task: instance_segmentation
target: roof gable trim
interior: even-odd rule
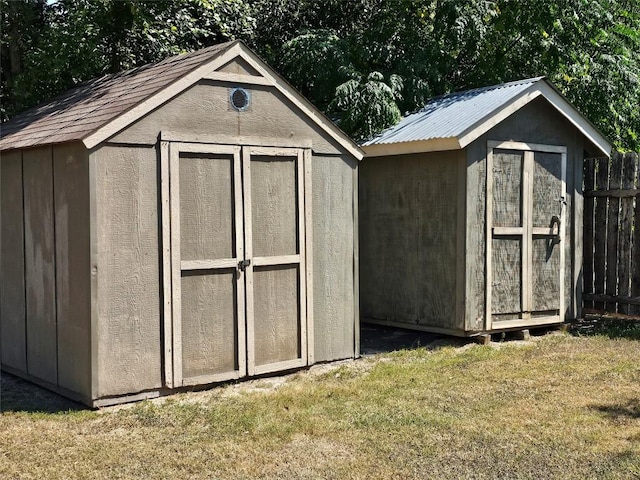
[[[241,42],[237,41],[230,45],[228,49],[137,105],[101,127],[82,140],[87,149],[91,149],[124,129],[143,116],[165,103],[202,79],[217,80],[273,86],[323,130],[338,142],[338,144],[360,161],[364,155],[363,151],[343,132],[319,111],[306,99],[288,84]],[[262,76],[252,76],[233,74],[216,70],[238,57],[244,60]]]
[[[140,118],[171,99],[191,86],[201,79],[207,74],[218,68],[226,63],[238,54],[238,43],[234,43],[225,51],[179,79],[167,87],[158,92],[99,128],[89,135],[83,138],[82,141],[87,149],[91,149],[114,135],[130,125]]]

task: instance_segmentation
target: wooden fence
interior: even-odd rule
[[[640,172],[637,153],[614,153],[611,158],[598,158],[586,160],[584,166],[584,262],[583,266],[584,292],[583,296],[585,313],[605,312],[628,315],[640,315]]]

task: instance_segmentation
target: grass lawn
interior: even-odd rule
[[[507,342],[485,346],[471,344],[458,348],[405,350],[300,372],[282,379],[264,379],[96,412],[85,410],[44,413],[18,408],[21,398],[2,399],[6,411],[0,418],[0,478],[68,479],[167,478],[352,478],[356,479],[397,478],[575,478],[640,478],[640,330],[629,329],[609,336],[556,334],[533,338],[530,342]]]

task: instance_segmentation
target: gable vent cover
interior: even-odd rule
[[[250,93],[243,88],[238,87],[232,89],[230,93],[229,99],[231,107],[235,110],[240,112],[245,111],[249,108],[250,104]]]

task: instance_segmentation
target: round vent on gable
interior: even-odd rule
[[[233,109],[237,111],[245,111],[249,108],[250,102],[250,93],[243,88],[238,87],[232,89],[230,93],[229,101]]]

